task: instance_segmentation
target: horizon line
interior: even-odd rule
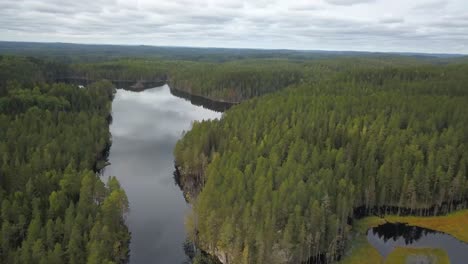
[[[344,50],[332,49],[302,49],[280,48],[263,48],[235,47],[206,46],[161,45],[143,44],[123,44],[101,43],[82,43],[76,42],[46,41],[29,41],[7,40],[0,40],[0,43],[20,43],[43,44],[56,44],[75,45],[98,46],[111,46],[134,47],[142,47],[165,48],[176,48],[199,49],[208,49],[241,50],[246,50],[273,51],[282,51],[311,52],[348,53],[359,53],[382,54],[411,55],[446,55],[456,57],[461,57],[468,56],[468,53],[454,53],[432,52],[404,51],[379,51],[343,49]]]

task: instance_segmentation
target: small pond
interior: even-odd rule
[[[468,263],[468,244],[461,241],[450,235],[432,230],[415,226],[411,226],[403,223],[385,223],[385,224],[369,229],[367,233],[367,239],[370,244],[377,249],[380,254],[385,258],[397,247],[426,248],[436,248],[444,250],[447,254],[452,264],[461,264]]]

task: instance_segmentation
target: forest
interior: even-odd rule
[[[455,54],[436,54],[414,53],[393,53],[371,52],[347,51],[305,50],[269,49],[253,49],[211,48],[183,47],[136,45],[117,45],[57,43],[24,42],[0,41],[0,54],[25,56],[29,56],[44,59],[52,59],[64,63],[94,63],[129,58],[159,60],[174,60],[208,62],[223,62],[247,59],[265,59],[276,58],[292,60],[306,60],[326,58],[353,57],[368,58],[383,57],[381,56],[417,59],[425,61],[449,61],[462,56]]]
[[[204,97],[216,101],[238,103],[250,98],[283,89],[288,86],[306,81],[328,78],[339,72],[346,74],[354,68],[380,69],[391,66],[428,66],[438,63],[448,63],[443,60],[433,58],[433,61],[388,55],[386,56],[364,57],[345,57],[317,58],[311,61],[305,58],[299,59],[284,59],[280,57],[271,57],[259,59],[251,58],[218,62],[202,61],[151,59],[144,59],[132,58],[111,60],[102,62],[84,63],[74,63],[66,65],[68,78],[75,79],[81,79],[98,80],[103,78],[111,80],[153,81],[165,80],[173,90],[181,91],[192,95]]]
[[[467,207],[468,189],[468,158],[466,148],[468,141],[468,74],[468,64],[447,65],[418,65],[344,68],[324,78],[309,79],[277,92],[248,100],[226,112],[220,120],[197,122],[178,143],[175,150],[176,161],[183,181],[194,181],[202,186],[201,192],[190,197],[195,208],[187,223],[193,240],[202,248],[227,263],[297,263],[320,259],[332,262],[338,259],[344,251],[352,221],[364,215],[393,213],[397,214],[428,215],[443,214]]]
[[[80,47],[43,48],[24,44],[24,55],[0,55],[0,194],[1,206],[0,225],[0,263],[125,263],[128,259],[130,235],[125,224],[125,216],[129,209],[127,197],[114,176],[104,184],[97,173],[105,164],[106,151],[112,143],[109,131],[111,104],[115,91],[112,80],[166,80],[172,89],[218,101],[237,103],[218,120],[195,122],[192,129],[184,134],[174,150],[175,161],[182,182],[194,181],[197,190],[186,190],[194,209],[187,221],[188,234],[198,247],[228,263],[296,263],[323,260],[330,262],[338,260],[345,250],[354,220],[366,215],[391,213],[405,215],[439,215],[467,207],[468,189],[468,157],[466,151],[468,140],[468,66],[466,58],[424,57],[377,54],[323,54],[212,50],[164,49],[158,51],[109,48],[110,55],[101,55],[100,48],[87,47],[83,58],[78,51]],[[85,87],[57,82],[81,78],[93,81],[106,79]],[[198,254],[194,263],[203,263]]]
[[[1,75],[0,92],[0,151],[1,155],[0,168],[0,263],[35,263],[39,264],[64,263],[126,263],[128,258],[130,235],[125,224],[125,216],[129,209],[127,197],[116,178],[110,177],[105,184],[101,179],[98,170],[105,161],[106,151],[111,143],[109,127],[111,104],[115,91],[114,85],[107,81],[101,81],[82,89],[72,85],[45,82],[51,80],[44,72],[52,74],[50,64],[21,57],[5,57],[0,60]]]

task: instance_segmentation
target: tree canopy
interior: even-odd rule
[[[176,161],[184,181],[194,181],[204,186],[197,197],[191,197],[194,204],[193,214],[187,224],[194,240],[204,249],[233,263],[298,263],[313,257],[323,257],[330,261],[336,259],[343,251],[349,231],[349,221],[358,216],[356,212],[389,212],[425,215],[443,213],[467,206],[468,190],[468,158],[466,148],[468,141],[468,86],[468,65],[420,66],[354,67],[341,70],[325,78],[311,79],[278,92],[249,100],[228,110],[220,120],[196,122],[178,143],[175,150]]]
[[[106,81],[100,82],[81,89],[74,85],[41,83],[39,78],[27,83],[7,81],[4,87],[7,94],[0,97],[0,236],[0,263],[125,263],[128,258],[130,235],[123,219],[128,209],[127,197],[115,178],[108,179],[107,186],[103,183],[97,171],[99,164],[105,157],[105,150],[110,146],[109,119],[112,99],[115,91],[112,84]],[[18,77],[8,76],[14,79]]]

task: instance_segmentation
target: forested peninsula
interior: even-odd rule
[[[106,184],[101,180],[98,172],[105,161],[106,151],[111,143],[109,128],[111,102],[115,92],[114,86],[108,81],[98,82],[81,89],[74,85],[60,84],[53,83],[54,71],[50,64],[40,60],[20,57],[0,57],[0,151],[1,155],[0,172],[0,199],[1,203],[0,226],[0,263],[35,263],[39,264],[86,263],[126,263],[128,259],[130,235],[125,224],[124,217],[128,209],[128,202],[124,191],[114,177],[106,179]]]
[[[192,239],[203,249],[218,257],[224,263],[299,263],[320,260],[330,262],[338,260],[346,248],[353,220],[366,215],[402,214],[424,216],[442,214],[467,207],[468,189],[468,159],[466,148],[468,141],[468,86],[468,65],[416,66],[355,67],[341,70],[321,78],[310,79],[275,93],[252,99],[230,109],[218,120],[195,123],[176,146],[175,154],[182,181],[197,191],[189,190],[195,208],[188,222],[188,229],[192,231]]]

